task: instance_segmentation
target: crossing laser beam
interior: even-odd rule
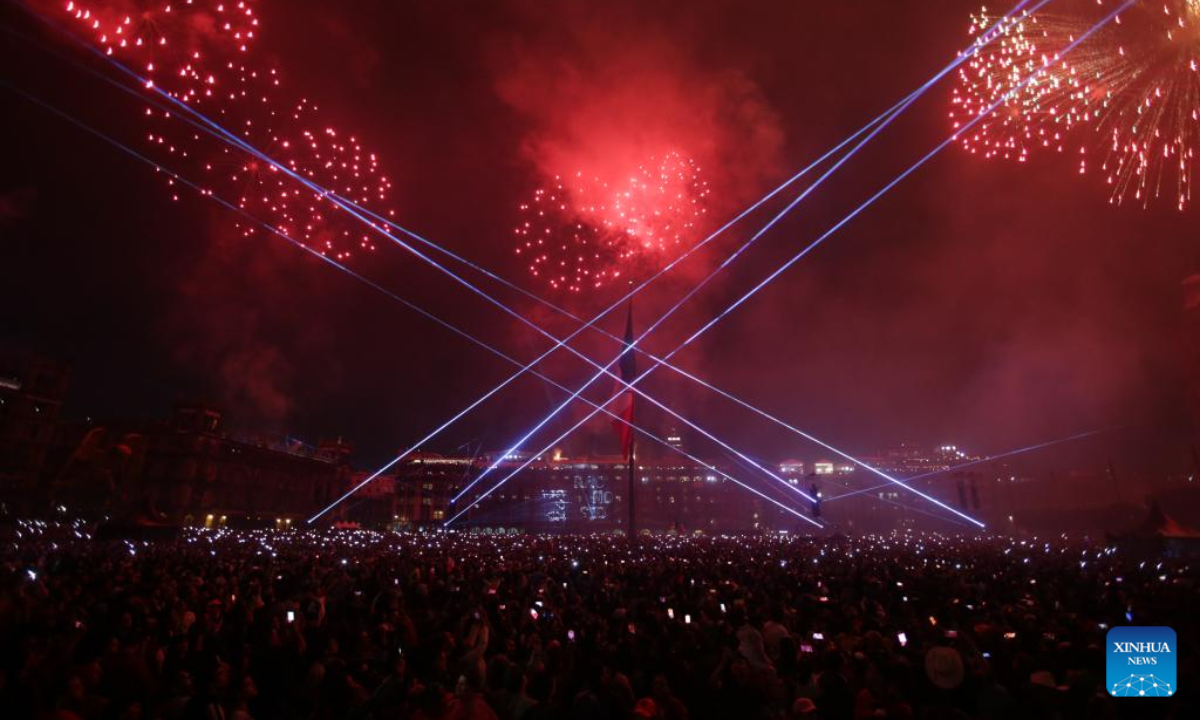
[[[373,223],[357,204],[343,198],[277,161],[202,113],[163,90],[145,82],[142,77],[108,55],[101,55],[105,60],[141,82],[142,86],[151,90],[216,132],[215,136],[260,159],[334,203],[375,231],[444,274],[497,308],[555,343],[549,352],[562,347],[598,369],[599,364],[586,355],[566,344],[567,340],[558,338],[527,318],[393,234]],[[742,454],[727,443],[638,388],[628,388],[705,437],[734,452]],[[437,246],[416,232],[390,222],[410,238],[419,238],[423,244]],[[787,482],[764,466],[761,470],[786,486]],[[466,410],[447,421],[453,423],[476,406],[473,402]],[[600,373],[609,375],[618,382],[625,383],[621,378],[603,367]],[[443,430],[449,425],[443,424],[436,432]],[[807,498],[807,494],[797,490],[800,495]],[[483,474],[490,472],[491,466]]]
[[[916,90],[883,115],[869,130],[864,126],[867,135],[761,228],[747,241],[687,293],[644,331],[630,344],[630,348],[638,348],[640,342],[670,317],[709,282],[801,202],[818,186],[829,177],[927,90],[969,58],[981,45],[976,41],[966,52],[960,53],[955,59]],[[620,354],[583,385],[575,393],[529,430],[507,450],[500,455],[501,459],[512,454],[597,380],[606,374],[619,358]],[[817,440],[807,433],[756,408],[751,409],[814,442],[867,469],[874,470],[860,460],[822,441]],[[691,342],[722,317],[723,313],[687,340],[678,348],[664,358],[653,358],[656,364],[632,383],[630,388],[656,367],[665,364],[674,353]],[[480,481],[500,464],[497,459],[473,482],[472,486]],[[1023,1],[1010,11],[1010,15],[1020,10],[1027,3]],[[1042,0],[1034,8],[1039,8],[1052,0]],[[457,495],[454,500],[460,499],[469,487]],[[801,491],[810,501],[815,500]],[[718,390],[721,395],[730,395]],[[738,401],[748,407],[748,403]],[[742,298],[735,306],[746,299]],[[751,460],[740,454],[743,459]]]
[[[1039,68],[951,135],[835,224],[824,233],[707,323],[667,355],[668,359],[692,342],[800,260],[882,197],[947,146],[956,141],[959,134],[968,131],[1010,97],[1043,72],[1045,68]],[[919,490],[827,444],[813,438],[813,441],[885,479],[982,528],[986,527],[982,522]],[[1128,0],[1063,48],[1062,56],[1068,53],[1138,0]],[[540,455],[548,450],[595,415],[595,410],[548,446],[533,456]],[[529,464],[527,460],[523,466],[516,469],[476,500],[484,498]],[[634,386],[655,369],[655,365],[630,382],[630,386]],[[597,374],[567,402],[601,376]],[[549,417],[536,427],[535,431],[549,421]],[[447,526],[466,509],[447,521]],[[621,394],[619,393],[606,401],[606,405]],[[772,219],[773,224],[782,214]],[[632,343],[637,343],[646,333]],[[609,365],[616,364],[617,357]]]
[[[447,274],[458,282],[498,307],[507,313],[512,315],[518,319],[556,342],[551,351],[563,346],[566,340],[559,340],[550,334],[530,322],[522,316],[477,288],[447,269],[418,251],[406,243],[393,236],[389,233],[377,227],[367,219],[354,210],[363,210],[354,203],[345,201],[345,198],[339,198],[334,194],[307,179],[292,172],[286,167],[275,161],[253,147],[225,129],[193,108],[157,88],[152,88],[164,98],[180,107],[185,111],[197,117],[204,123],[210,126],[219,133],[222,137],[236,146],[262,159],[288,174],[298,181],[314,190],[314,192],[319,192],[332,199],[334,202],[354,216],[402,247],[437,269]],[[630,389],[679,419],[689,426],[722,445],[724,447],[729,448],[730,446],[716,438],[702,428],[697,426],[668,408],[638,389],[630,386]],[[411,237],[420,239],[424,243],[433,247],[439,247],[419,235],[388,221],[389,225],[396,227],[402,230]],[[106,60],[123,71],[141,81],[143,79],[132,71],[125,67],[117,61],[109,57],[105,57]],[[901,103],[897,113],[905,107],[925,88],[916,93],[905,102]],[[769,194],[749,209],[742,216],[752,210],[770,197],[774,192]],[[572,348],[568,347],[574,354],[578,355],[588,361],[593,365],[598,367],[598,364],[594,362],[577,352]],[[775,476],[775,479],[789,487],[783,479]],[[896,116],[892,115],[885,120],[885,124]],[[872,136],[879,131],[882,127],[877,127]],[[765,473],[772,474],[768,469],[762,468]],[[668,271],[669,267],[664,267],[662,272]],[[709,238],[714,237],[722,231],[719,231]],[[462,416],[461,414],[452,419],[452,421]],[[611,374],[602,369],[602,373]],[[725,226],[727,227],[732,224],[735,220]],[[795,201],[789,208],[795,206]],[[846,158],[843,158],[841,162],[844,162]],[[1026,4],[1022,1],[1021,5]],[[931,81],[926,87],[933,82]],[[852,154],[857,148],[850,153]]]
[[[779,220],[793,209],[821,184],[931,87],[969,58],[981,45],[977,42],[921,86],[838,146],[843,147],[865,132],[866,136],[803,191],[786,207],[687,293],[643,332],[629,347],[640,352],[639,343],[664,322],[772,227]],[[455,502],[499,465],[500,461],[518,450],[527,441],[592,384],[605,375],[611,375],[610,369],[617,362],[615,358],[588,381],[574,394],[528,431],[467,487],[454,498]],[[667,365],[678,373],[718,393],[795,432],[800,432],[791,425],[673,366]],[[786,486],[793,487],[788,483],[740,452],[735,451],[739,457],[754,465]],[[660,358],[645,352],[658,365],[666,365],[669,358]],[[1027,0],[1022,0],[1009,14],[1017,12],[1026,4]],[[1039,8],[1053,0],[1041,0],[1034,9]],[[777,192],[793,182],[789,180],[773,192]],[[801,495],[811,501],[815,500],[800,490]],[[836,451],[844,457],[851,457],[841,451]],[[813,439],[805,433],[800,434],[807,439]],[[855,458],[856,463],[866,465]],[[831,157],[829,152],[823,158]]]
[[[365,211],[354,202],[348,201],[273,159],[207,116],[158,88],[143,82],[140,76],[110,56],[101,55],[103,59],[137,80],[145,87],[158,94],[196,120],[191,124],[260,159],[331,201],[371,228],[495,306],[554,342],[553,346],[542,357],[562,347],[598,369],[600,364],[565,343],[585,328],[581,328],[567,338],[561,340],[439,263],[370,221]],[[733,452],[740,452],[702,427],[691,421],[639,389],[631,387],[629,389],[697,432]],[[491,396],[492,392],[472,404],[435,430],[434,434],[440,433],[475,407],[483,400]],[[394,223],[388,223],[405,234],[433,247],[438,246],[417,233]],[[764,467],[762,471],[786,486],[785,481]],[[602,373],[609,375],[621,383],[625,381],[605,368]],[[385,471],[395,464],[394,460],[376,472]],[[806,492],[796,490],[800,495],[807,498]],[[95,53],[100,54],[95,49],[85,45]]]
[[[375,230],[381,233],[398,244],[405,249],[413,253],[423,260],[427,261],[436,268],[448,274],[466,287],[490,302],[495,304],[507,313],[512,315],[539,332],[556,341],[555,346],[548,352],[552,352],[561,346],[575,334],[559,341],[551,335],[545,332],[540,328],[532,324],[506,306],[500,303],[462,279],[458,277],[443,267],[432,261],[403,242],[393,237],[385,231],[382,231],[369,221],[363,218],[353,211],[350,210],[348,206],[353,207],[365,214],[372,215],[377,219],[403,232],[412,238],[416,239],[429,246],[436,248],[445,252],[444,249],[416,233],[409,230],[385,218],[375,215],[368,210],[357,206],[355,203],[348,201],[344,198],[340,198],[333,193],[327,193],[329,197],[334,200],[336,204],[343,207],[349,211],[351,215],[365,222]],[[180,102],[174,98],[160,91],[157,91],[169,100],[182,107],[186,111],[199,117],[205,124],[210,125],[215,129],[219,131],[224,138],[244,150],[264,159],[267,162],[288,173],[288,168],[282,168],[279,164],[236,136],[223,129],[221,126],[189,106]],[[647,395],[639,389],[630,387],[630,389],[659,407],[662,408],[670,414],[683,422],[690,427],[716,442],[723,447],[730,449],[737,453],[742,457],[753,463],[755,462],[738,451],[734,450],[728,445],[714,436],[705,429],[701,428],[685,418],[682,417],[653,398]],[[896,106],[891,114],[884,114],[887,115],[883,120],[883,124],[890,123],[892,119],[925,90],[953,67],[953,65],[942,73],[930,80],[921,88],[916,91],[903,101]],[[781,484],[792,489],[792,486],[766,468],[758,465],[762,471],[770,476]],[[292,175],[299,181],[316,190],[325,191],[313,182],[289,172],[288,174]],[[141,81],[141,77],[124,67],[118,62],[110,58],[105,58],[128,74],[130,74]],[[791,427],[786,423],[779,421],[768,414],[755,408],[756,412],[764,416],[775,420],[785,427]],[[598,364],[583,356],[572,348],[568,347],[573,353],[582,357],[594,366],[599,367]],[[869,137],[873,137],[882,127],[877,125],[875,129]],[[759,205],[775,193],[770,193],[761,200],[757,205]],[[612,375],[607,368],[602,368],[600,373]],[[492,469],[490,467],[486,472],[473,482],[477,482]],[[1024,0],[1011,12],[1016,12],[1021,6],[1025,4]],[[850,154],[853,154],[864,143],[860,143],[857,147],[852,150]],[[719,230],[708,239],[710,240],[720,234],[721,230]],[[743,216],[754,209],[754,205],[742,214]],[[802,491],[796,491],[802,496],[807,498],[807,494]],[[461,414],[451,419],[451,422],[455,421],[463,415]],[[659,274],[670,269],[670,266],[663,268]],[[753,407],[741,400],[740,403],[748,407]],[[726,228],[738,219],[736,218],[725,226]],[[637,288],[629,294],[630,296],[641,288]],[[793,202],[790,207],[794,207],[799,200]],[[847,159],[843,158],[838,166]],[[725,395],[731,397],[728,393],[721,392]],[[649,282],[649,280],[641,286],[643,287]],[[830,174],[827,172],[822,179]],[[829,157],[830,153],[827,153],[825,157]],[[489,273],[493,277],[498,277],[493,274]],[[836,147],[831,153],[837,151]],[[813,189],[811,188],[805,194],[805,195]],[[849,138],[846,143],[853,139]],[[684,376],[691,376],[685,373]],[[618,378],[618,382],[623,382]],[[801,174],[808,171],[804,170]],[[387,465],[384,469],[391,466]],[[960,61],[963,59],[960,55]],[[697,247],[703,244],[701,242]],[[583,327],[578,330],[582,331]],[[1048,0],[1043,0],[1043,3]],[[445,429],[443,426],[441,429]]]
[[[433,322],[488,351],[509,363],[522,367],[523,363],[357,272],[340,262],[295,239],[275,226],[255,216],[241,207],[213,193],[204,191],[199,185],[176,173],[108,135],[90,126],[58,108],[1,79],[0,84],[51,113],[158,170],[177,182],[201,193],[226,209],[231,211],[300,249],[372,288]],[[617,421],[624,423],[640,434],[674,451],[698,465],[727,479],[772,503],[787,512],[819,528],[823,527],[820,523],[748,485],[715,466],[705,462],[627,419],[595,404],[589,403]],[[311,524],[379,476],[374,474],[358,484],[336,501],[309,519]],[[571,392],[568,388],[540,372],[533,369],[531,374],[564,392]]]

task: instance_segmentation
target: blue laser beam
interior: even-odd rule
[[[824,233],[694,333],[666,356],[668,360],[800,260],[918,169],[951,143],[955,142],[960,134],[969,130],[1044,71],[1044,66],[1031,73],[1021,82],[887,184],[835,224]],[[964,519],[981,528],[986,527],[982,522],[915,488],[911,488],[901,481],[803,432],[805,437],[873,473]],[[1138,0],[1128,0],[1072,41],[1059,55],[1065,55]],[[597,414],[594,411],[550,444],[550,448]],[[523,468],[519,468],[479,497],[484,498]],[[657,368],[657,363],[628,384],[635,385]],[[575,396],[601,376],[599,373],[591,379]],[[606,405],[621,394],[619,393],[604,403]],[[462,514],[465,509],[445,524],[448,524]],[[536,426],[535,431],[546,423],[548,419]],[[777,222],[782,215],[776,216],[770,223]],[[646,333],[633,342],[638,342]]]
[[[1118,428],[1101,428],[1043,442],[991,455],[978,459],[904,478],[907,483],[961,470],[970,467],[1006,458],[1025,454],[1046,448],[1091,437],[1117,429]],[[888,487],[888,483],[851,491],[826,499],[826,503],[867,493]]]
[[[507,361],[520,367],[524,364],[436,315],[420,307],[337,261],[294,239],[275,226],[254,216],[242,208],[201,187],[106,134],[92,127],[54,106],[1,79],[0,84],[62,119],[161,171],[177,182],[193,189],[225,208],[239,215],[298,248],[356,279],[437,324]],[[793,515],[820,528],[822,525],[792,508],[758,491],[735,477],[671,444],[664,439],[604,408],[598,408],[614,419],[625,424],[642,435],[682,455],[686,458],[752,492]],[[313,522],[377,478],[379,474],[373,474],[308,521]],[[570,390],[537,370],[530,373],[566,393]]]

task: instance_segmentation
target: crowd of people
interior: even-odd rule
[[[1105,691],[1105,629],[1122,624],[1173,626],[1179,636],[1179,693],[1170,699],[1141,701],[1136,710],[1166,717],[1200,717],[1195,711],[1196,582],[1186,559],[1147,558],[1085,540],[947,536],[912,532],[880,536],[813,538],[790,535],[625,538],[603,535],[397,534],[353,530],[273,531],[188,530],[173,539],[96,540],[82,524],[25,521],[8,529],[0,578],[0,715],[7,718],[212,720],[450,718],[533,720],[544,718],[696,718],[1123,718],[1138,701],[1114,699]]]

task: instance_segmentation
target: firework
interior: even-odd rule
[[[619,182],[610,182],[597,176],[581,172],[565,177],[555,177],[552,185],[536,190],[531,200],[519,206],[522,219],[514,231],[517,241],[516,253],[528,261],[531,274],[549,283],[551,287],[576,293],[601,288],[637,268],[658,268],[690,244],[705,219],[710,191],[696,162],[678,152],[672,151],[648,159]]]
[[[250,1],[196,0],[156,1],[113,0],[92,6],[71,0],[63,5],[68,17],[81,27],[97,48],[131,65],[146,81],[147,90],[161,91],[203,113],[278,163],[324,189],[319,193],[266,161],[220,141],[156,105],[146,106],[145,115],[151,126],[145,136],[152,150],[176,168],[201,170],[208,193],[237,197],[241,208],[322,253],[345,261],[353,248],[373,250],[375,246],[368,227],[341,209],[328,194],[333,193],[379,214],[395,214],[384,208],[391,185],[375,154],[367,151],[356,137],[322,122],[316,105],[305,99],[286,103],[279,70],[258,64],[250,49],[260,26]],[[254,235],[256,227],[242,222],[237,228],[246,236]]]
[[[1095,21],[1088,8],[1105,5],[1105,0],[1068,7],[1066,15],[1022,14],[1003,22],[989,35],[984,31],[999,19],[985,11],[971,18],[971,33],[979,35],[980,52],[960,70],[950,113],[955,129],[1003,97],[1000,108],[959,140],[966,149],[979,155],[1024,161],[1037,149],[1076,153],[1080,175],[1090,173],[1089,156],[1099,155],[1098,170],[1110,188],[1110,200],[1118,205],[1129,197],[1147,206],[1152,198],[1170,197],[1181,211],[1191,198],[1191,169],[1200,134],[1200,0],[1162,0],[1139,3],[1077,47],[1068,57],[1060,53]],[[1021,82],[1040,70],[1024,87]]]
[[[392,183],[382,171],[377,155],[366,150],[357,138],[320,123],[317,106],[303,99],[283,113],[258,111],[253,119],[244,121],[241,136],[279,164],[323,189],[318,193],[273,165],[227,145],[211,148],[204,163],[209,186],[221,186],[236,193],[240,207],[314,249],[343,261],[350,257],[350,248],[375,250],[371,230],[330,198],[329,192],[379,214],[395,215],[393,210],[383,210]],[[258,230],[253,225],[238,225],[247,238]],[[197,144],[205,138],[195,137]]]

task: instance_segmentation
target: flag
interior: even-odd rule
[[[624,341],[624,350],[618,361],[620,380],[614,380],[615,392],[620,393],[620,398],[615,402],[614,413],[619,419],[614,418],[613,425],[620,441],[622,456],[629,456],[633,439],[633,430],[630,424],[634,421],[634,392],[625,387],[625,383],[632,383],[636,376],[636,365],[633,347],[634,339],[631,301],[629,306]]]

